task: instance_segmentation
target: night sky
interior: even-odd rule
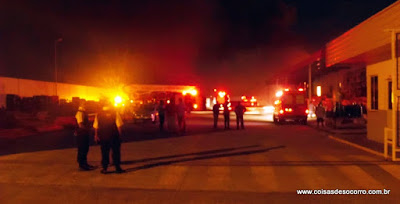
[[[290,0],[203,0],[193,1],[189,0],[173,1],[162,0],[120,1],[85,0],[81,1],[60,0],[44,1],[8,1],[0,0],[0,75],[50,81],[54,80],[54,41],[62,36],[63,40],[58,46],[59,80],[65,82],[92,85],[103,85],[107,77],[124,83],[169,84],[178,84],[199,85],[202,89],[224,88],[237,95],[255,93],[256,89],[270,79],[276,71],[285,69],[318,49],[324,44],[391,4],[395,0],[325,0],[306,0],[302,1]]]

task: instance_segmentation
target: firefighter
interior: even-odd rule
[[[244,106],[239,102],[237,106],[235,108],[236,117],[237,129],[239,129],[239,123],[241,124],[241,128],[244,129],[244,125],[243,116],[246,110],[246,107]]]
[[[121,134],[121,128],[123,124],[122,118],[119,113],[114,110],[109,104],[105,104],[100,112],[96,115],[95,120],[93,126],[95,129],[95,141],[100,143],[101,147],[102,161],[102,168],[101,173],[105,174],[108,173],[107,168],[110,162],[109,160],[110,148],[112,152],[113,165],[115,165],[116,173],[121,173],[126,172],[120,166],[121,161],[120,154],[120,150],[121,142],[120,138]]]
[[[75,116],[77,124],[77,126],[75,132],[76,139],[77,145],[77,159],[79,166],[80,170],[86,171],[91,170],[95,167],[93,166],[88,164],[87,161],[87,157],[89,149],[89,144],[90,126],[88,118],[88,115],[85,108],[85,104],[83,102],[79,107],[77,112]]]
[[[214,105],[213,108],[214,125],[214,129],[218,128],[217,127],[219,112],[220,103],[219,105],[218,103]]]

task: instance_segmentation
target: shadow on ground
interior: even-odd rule
[[[263,153],[276,149],[286,148],[283,145],[259,149],[260,146],[256,145],[255,146],[251,146],[238,148],[234,148],[224,149],[209,151],[194,153],[179,155],[175,155],[155,158],[143,159],[149,161],[155,160],[161,158],[172,158],[190,156],[198,155],[193,157],[177,159],[173,160],[163,161],[147,164],[140,166],[132,168],[126,169],[128,173],[129,172],[157,167],[162,166],[170,165],[183,162],[203,160],[219,158],[254,154]],[[252,147],[257,147],[259,148],[253,150],[239,151],[234,151],[241,149],[250,148]],[[135,161],[127,161],[124,163],[136,163],[142,160],[137,160]]]
[[[73,134],[73,130],[62,130],[60,131],[48,132],[30,136],[11,139],[0,138],[0,155],[4,155],[28,152],[32,152],[50,150],[63,149],[76,147],[75,137]],[[224,129],[213,129],[212,127],[211,120],[206,120],[211,123],[203,123],[195,124],[199,121],[197,119],[188,124],[188,130],[185,134],[181,134],[164,132],[160,132],[157,125],[151,123],[143,124],[127,124],[124,129],[124,133],[121,138],[122,142],[130,142],[161,139],[176,137],[200,135],[201,134],[209,134],[213,133],[224,132]],[[91,146],[97,146],[93,139],[93,133],[90,137],[90,142]],[[237,131],[235,130],[227,130],[230,131]]]

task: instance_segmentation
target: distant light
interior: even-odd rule
[[[135,101],[131,100],[129,101],[132,103]]]
[[[286,88],[283,90],[288,91],[289,91],[289,88]]]
[[[322,95],[322,87],[321,86],[317,86],[316,89],[318,98],[319,97]]]
[[[195,90],[191,90],[191,94],[192,96],[196,96],[198,92],[196,91],[198,90],[193,89]]]
[[[125,104],[122,104],[122,106],[125,106]]]
[[[276,105],[280,104],[282,102],[279,100],[277,100],[273,103]]]
[[[280,97],[284,94],[283,93],[282,91],[278,91],[277,93],[276,91],[276,97]]]
[[[251,103],[251,106],[254,106],[254,103]]]
[[[307,108],[305,111],[306,114],[309,114],[309,110]]]
[[[194,109],[197,109],[198,107],[197,103],[196,105],[195,103],[193,106]]]
[[[218,94],[222,99],[226,94],[226,92],[223,92],[221,90]]]
[[[182,95],[186,95],[187,93],[188,92],[184,91],[183,90]]]
[[[218,91],[216,90],[218,89],[214,89],[214,92]]]
[[[282,114],[285,112],[282,110],[280,110],[279,113]]]
[[[246,96],[242,96],[241,98],[242,100],[246,99]]]
[[[272,106],[265,106],[263,107],[264,113],[273,113],[274,111],[274,107]]]
[[[117,104],[117,105],[121,103],[122,103],[122,97],[118,96],[117,95],[114,99],[115,104]]]
[[[170,104],[170,100],[167,100],[167,104]]]
[[[304,91],[304,89],[303,88],[299,88],[298,91]]]

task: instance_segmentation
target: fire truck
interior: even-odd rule
[[[307,117],[309,113],[307,106],[306,95],[303,89],[299,87],[299,89],[292,90],[288,89],[280,90],[276,93],[277,101],[276,99],[274,103],[274,107],[273,120],[275,124],[281,124],[287,121],[291,121],[300,122],[305,125],[307,124]]]

